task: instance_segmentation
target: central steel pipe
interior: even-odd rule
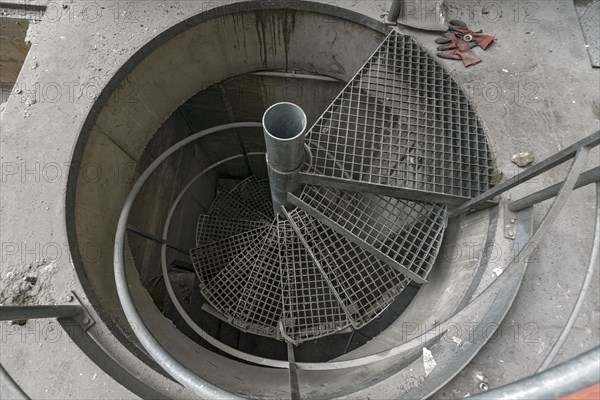
[[[303,109],[292,103],[282,102],[272,105],[263,116],[263,126],[266,148],[266,158],[274,210],[276,214],[283,214],[282,208],[289,209],[293,207],[287,200],[287,193],[297,194],[300,188],[300,184],[298,180],[298,174],[304,162],[304,147],[307,124],[307,119]]]

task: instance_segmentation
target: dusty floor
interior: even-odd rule
[[[0,195],[2,301],[6,301],[5,290],[24,269],[35,268],[39,282],[44,281],[44,301],[63,303],[66,293],[78,287],[68,255],[68,242],[64,230],[64,190],[67,170],[56,180],[39,179],[44,170],[30,166],[51,160],[61,166],[67,165],[83,119],[91,105],[85,90],[91,84],[102,87],[121,64],[154,35],[174,23],[203,10],[203,2],[134,2],[132,10],[121,8],[125,3],[107,3],[97,18],[85,17],[81,3],[72,3],[65,8],[53,2],[39,2],[62,14],[61,19],[51,14],[41,17],[17,85],[23,94],[10,97],[1,114],[0,158],[3,165],[2,188]],[[598,129],[600,124],[600,70],[592,68],[573,2],[569,0],[520,1],[515,2],[474,1],[457,3],[454,16],[497,37],[497,42],[486,52],[476,49],[484,62],[466,70],[458,62],[442,61],[472,99],[486,128],[499,167],[508,178],[520,171],[510,162],[511,154],[531,150],[539,161]],[[576,192],[544,242],[539,244],[536,263],[530,265],[516,301],[494,339],[436,398],[460,397],[478,391],[476,375],[483,374],[492,389],[533,373],[545,357],[568,317],[582,281],[590,251],[595,198],[592,188],[588,187]],[[135,397],[85,358],[82,352],[64,336],[48,334],[58,328],[50,322],[30,323],[23,327],[2,323],[0,327],[0,362],[32,398],[131,398]],[[596,278],[577,323],[556,362],[564,361],[600,343],[600,280]],[[388,2],[339,1],[340,5],[379,19]],[[562,179],[567,168],[561,168],[509,193],[513,198]],[[58,98],[53,98],[50,89],[36,102],[27,101],[28,94],[38,83],[47,88],[56,85],[65,89]],[[433,53],[435,35],[407,29],[425,47]],[[13,166],[33,168],[30,174],[9,175],[6,171]],[[596,150],[590,157],[590,166],[599,161]],[[544,203],[537,209],[538,221],[548,204]],[[0,392],[5,399],[6,383],[1,381]],[[55,244],[58,251],[50,252],[49,242]]]

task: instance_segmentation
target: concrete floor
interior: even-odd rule
[[[85,3],[72,3],[66,8],[56,9],[63,18],[42,18],[17,83],[24,93],[10,96],[0,115],[2,178],[0,198],[2,292],[7,286],[10,276],[32,269],[44,285],[40,301],[62,303],[69,290],[82,291],[72,268],[64,225],[64,196],[71,151],[93,100],[89,87],[103,87],[116,69],[155,34],[216,2],[168,1],[135,3],[132,10],[121,8],[125,3],[106,3],[94,19],[82,12]],[[521,1],[513,2],[474,1],[461,3],[460,19],[497,37],[497,42],[485,52],[477,50],[484,62],[467,70],[455,61],[442,61],[472,99],[487,130],[490,144],[506,179],[521,171],[509,161],[513,153],[532,150],[539,161],[600,128],[600,69],[592,69],[573,3],[568,0]],[[492,389],[533,373],[545,357],[569,315],[584,275],[590,250],[595,197],[591,186],[577,191],[544,242],[540,243],[536,262],[529,267],[516,302],[495,337],[463,372],[434,397],[439,398],[459,397],[477,392],[476,374],[484,374]],[[85,358],[82,352],[64,335],[50,341],[51,322],[22,327],[0,324],[0,362],[32,398],[136,398]],[[556,362],[562,361],[600,344],[600,284],[597,278],[569,338]],[[380,19],[388,4],[383,1],[340,1],[335,4]],[[509,193],[513,198],[562,179],[567,168],[561,168]],[[62,87],[62,94],[55,99],[48,88],[35,103],[25,101],[37,84],[43,88]],[[436,35],[407,29],[429,51],[434,52]],[[58,179],[44,179],[45,168],[51,160],[60,167]],[[537,209],[537,221],[548,206],[546,202]],[[0,397],[9,398],[6,387],[2,381]],[[57,3],[38,1],[53,10]],[[597,150],[591,155],[590,165],[598,160]],[[8,173],[16,166],[18,174]]]

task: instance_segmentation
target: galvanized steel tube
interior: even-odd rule
[[[274,210],[276,214],[281,214],[282,207],[287,208],[293,207],[287,200],[287,192],[296,193],[300,187],[298,174],[304,162],[304,146],[307,123],[307,118],[303,110],[293,103],[281,102],[269,107],[263,116],[263,126],[267,155],[267,164]]]

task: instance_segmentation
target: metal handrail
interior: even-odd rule
[[[600,345],[573,358],[566,362],[545,371],[504,386],[472,397],[478,400],[521,400],[544,399],[557,399],[590,387],[597,383],[600,375]]]

